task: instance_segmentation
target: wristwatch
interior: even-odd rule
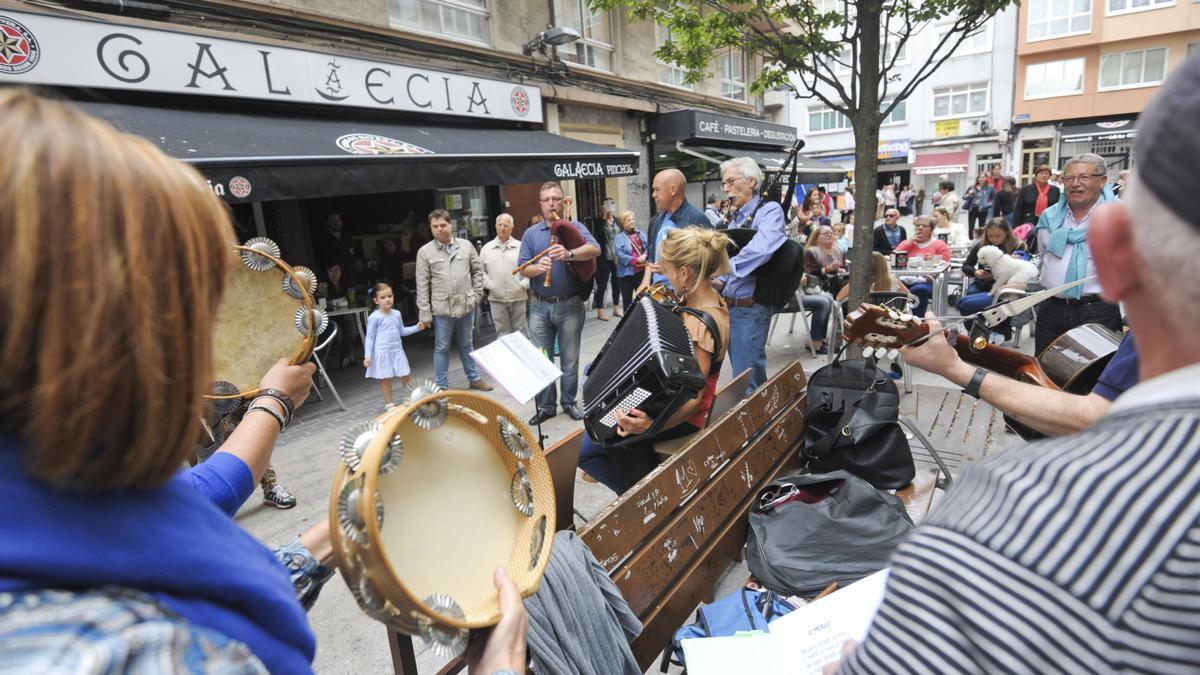
[[[984,379],[989,372],[983,368],[977,368],[969,383],[963,390],[963,392],[977,399],[980,398],[980,388]]]
[[[575,260],[575,254],[573,250],[568,250],[568,260],[572,262]]]

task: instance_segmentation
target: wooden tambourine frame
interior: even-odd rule
[[[297,328],[299,340],[288,361],[293,365],[306,362],[311,356],[318,337],[329,320],[322,310],[316,309],[313,292],[316,279],[312,272],[303,267],[293,268],[272,252],[278,252],[278,247],[266,238],[255,238],[233,249],[239,255],[236,264],[245,266],[254,274],[275,274],[282,271],[278,284],[278,292],[296,302],[296,311],[292,318],[293,324],[303,320],[307,328],[307,335]],[[264,372],[245,376],[256,378],[248,382],[229,382],[238,390],[224,393],[215,390],[204,394],[207,400],[228,400],[254,397],[260,390],[257,384],[259,378],[266,373]],[[270,341],[243,345],[248,350],[272,351],[273,361],[289,355],[285,353],[277,353],[278,345]],[[275,267],[259,271],[254,269],[245,261],[248,255],[256,256],[261,259],[272,263]],[[291,288],[299,291],[301,297],[297,298],[286,291],[287,280],[291,280]],[[221,324],[217,325],[213,342],[220,346]],[[230,301],[235,289],[227,287],[223,305]],[[237,317],[248,322],[256,319],[251,316]],[[223,374],[214,372],[214,379],[218,381]],[[218,321],[224,318],[218,311]]]
[[[499,599],[491,578],[494,567],[502,564],[524,597],[536,592],[550,555],[555,523],[554,492],[549,468],[532,433],[511,411],[486,396],[463,391],[438,391],[433,383],[423,383],[412,390],[406,402],[376,419],[347,431],[339,450],[343,460],[334,479],[329,505],[332,546],[343,577],[363,611],[399,632],[421,637],[443,656],[459,655],[465,647],[469,629],[493,626],[500,620]]]

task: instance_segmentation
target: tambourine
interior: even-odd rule
[[[281,260],[279,246],[270,239],[258,237],[235,249],[241,260],[230,268],[222,302],[217,314],[213,355],[213,388],[205,398],[222,400],[243,399],[257,395],[259,379],[282,357],[288,358],[293,365],[308,361],[318,336],[327,328],[329,319],[323,310],[314,306],[317,279],[312,271],[303,267],[292,267]]]
[[[524,597],[536,592],[550,555],[555,519],[554,493],[549,468],[527,426],[508,409],[485,396],[464,391],[441,391],[427,380],[410,389],[405,402],[372,421],[349,429],[339,445],[342,462],[334,480],[329,507],[331,538],[339,570],[364,613],[400,632],[421,637],[442,657],[460,655],[466,647],[469,629],[495,625],[500,619],[499,596],[492,579],[495,567],[502,564]]]

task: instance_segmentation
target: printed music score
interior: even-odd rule
[[[820,675],[824,666],[841,658],[842,645],[848,640],[863,641],[884,597],[889,569],[884,569],[770,622],[766,633],[758,632],[727,637],[686,639],[682,643],[689,675],[722,675],[734,672],[749,672],[776,675]]]
[[[526,404],[537,394],[562,376],[562,371],[538,348],[521,333],[510,333],[479,349],[474,350],[471,354],[477,364],[488,374],[492,381],[498,385],[521,404]]]

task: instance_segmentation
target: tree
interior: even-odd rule
[[[877,182],[879,130],[882,121],[949,58],[964,40],[985,27],[985,23],[1014,0],[834,0],[727,3],[708,0],[588,0],[594,9],[625,7],[632,19],[652,20],[669,28],[671,37],[656,52],[657,57],[687,70],[686,82],[696,83],[709,76],[711,64],[726,47],[762,55],[766,66],[750,87],[756,94],[779,86],[789,89],[799,98],[816,99],[848,118],[855,137],[856,224],[873,223],[877,204],[873,187]],[[867,300],[871,271],[872,227],[854,227],[851,275],[851,307]],[[928,58],[906,78],[895,67],[910,41],[927,39],[935,46]],[[947,20],[945,33],[935,29],[932,22]]]

